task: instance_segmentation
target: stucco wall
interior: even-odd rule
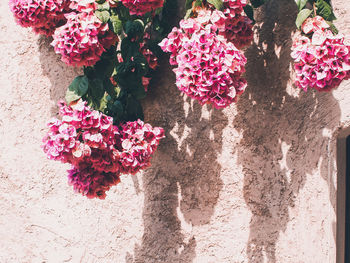
[[[90,200],[73,192],[66,179],[66,165],[47,160],[40,149],[41,139],[45,133],[47,120],[57,113],[56,101],[64,97],[66,87],[80,71],[64,65],[49,46],[50,42],[15,24],[7,6],[7,0],[0,1],[0,66],[0,262],[128,262],[198,262],[241,262],[322,263],[335,262],[336,216],[336,140],[339,129],[350,124],[350,81],[345,82],[332,93],[303,92],[292,87],[290,77],[290,57],[291,37],[295,29],[294,22],[297,11],[293,0],[271,0],[260,10],[255,31],[255,43],[246,51],[248,88],[236,104],[222,111],[201,106],[180,94],[174,84],[174,77],[165,57],[152,85],[149,96],[144,102],[146,120],[155,125],[162,125],[166,130],[166,136],[153,160],[153,166],[143,173],[133,177],[125,176],[120,184],[109,191],[106,200]],[[347,0],[332,0],[338,19],[336,24],[343,33],[350,33],[350,5]]]

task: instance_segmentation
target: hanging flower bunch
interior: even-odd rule
[[[61,55],[62,61],[71,66],[83,66],[84,75],[76,77],[67,89],[66,102],[59,102],[60,119],[54,118],[48,123],[48,132],[43,140],[43,150],[49,159],[71,164],[71,168],[68,172],[68,181],[76,191],[88,197],[104,199],[109,188],[119,182],[122,174],[134,174],[150,166],[150,160],[164,134],[163,129],[143,122],[143,113],[140,101],[145,97],[152,75],[158,64],[157,55],[162,53],[158,45],[161,39],[170,32],[167,15],[171,15],[172,10],[176,10],[170,3],[163,5],[163,0],[145,1],[81,0],[10,0],[10,7],[16,20],[21,26],[30,27],[36,32],[53,38],[52,45],[56,53]]]
[[[64,163],[70,163],[73,167],[68,171],[69,183],[73,186],[75,190],[90,198],[96,197],[101,198],[105,198],[105,192],[112,186],[118,183],[120,174],[134,174],[140,170],[146,168],[150,165],[150,160],[153,153],[157,148],[160,139],[164,137],[164,132],[162,128],[154,127],[148,124],[144,124],[141,120],[123,123],[118,126],[113,125],[113,118],[106,115],[87,106],[87,103],[80,100],[71,106],[67,106],[65,102],[59,102],[61,119],[54,118],[48,123],[49,131],[43,140],[44,144],[43,149],[49,159],[60,161]]]
[[[188,10],[184,19],[180,21],[179,28],[173,28],[172,32],[160,44],[161,48],[166,52],[170,52],[170,64],[175,66],[174,71],[176,75],[176,84],[179,90],[183,92],[192,98],[197,99],[201,105],[210,104],[217,108],[224,108],[237,100],[238,95],[243,93],[247,85],[246,81],[242,76],[245,71],[246,58],[240,49],[250,44],[253,38],[252,24],[253,22],[245,13],[249,13],[252,19],[253,9],[245,0],[204,1],[187,1],[187,6]],[[256,3],[260,5],[263,3]]]
[[[65,23],[65,19],[64,15],[69,9],[69,5],[70,1],[66,0],[10,0],[9,4],[10,8],[13,13],[16,20],[18,24],[24,27],[32,27],[35,33],[43,34],[49,36],[53,34],[55,28]]]
[[[295,38],[293,43],[291,55],[294,61],[294,67],[296,75],[295,84],[306,92],[309,89],[315,89],[319,91],[329,91],[339,86],[342,81],[350,78],[350,44],[346,42],[343,35],[339,34],[332,22],[335,18],[332,8],[328,0],[310,0],[308,1],[298,1],[298,6],[300,10],[297,18],[296,23],[300,31]]]

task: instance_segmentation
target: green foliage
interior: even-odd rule
[[[185,9],[187,10],[192,8],[192,4],[194,0],[186,0],[185,5]]]
[[[100,10],[96,10],[95,13],[96,17],[100,20],[103,22],[101,23],[106,23],[108,22],[110,18],[110,14],[109,12],[105,10],[101,11]]]
[[[335,33],[335,35],[339,33],[338,29],[336,27],[332,22],[328,21],[326,21],[329,25],[330,26],[330,30],[331,30],[334,35]]]
[[[192,13],[192,9],[188,9],[186,12],[185,17],[184,15],[184,19],[187,19],[191,17]]]
[[[298,7],[299,11],[300,11],[304,8],[308,1],[309,0],[295,0],[296,3]]]
[[[300,28],[304,21],[311,15],[313,11],[309,9],[304,9],[300,11],[297,16],[296,23],[297,28]]]
[[[329,2],[325,0],[317,0],[316,3],[317,10],[316,13],[322,17],[327,21],[332,21],[336,19],[336,18],[333,11],[331,6]]]
[[[124,38],[121,43],[121,53],[124,61],[132,60],[131,59],[132,57],[139,53],[139,43],[130,40],[130,38]]]
[[[138,19],[137,20],[131,21],[130,20],[125,23],[125,27],[124,30],[128,37],[131,38],[140,37],[143,35],[144,31],[144,24],[142,20]]]
[[[125,119],[124,114],[124,107],[121,101],[117,100],[116,100],[112,103],[111,103],[107,106],[111,115],[115,117],[113,118],[119,121]]]
[[[207,0],[207,2],[211,4],[218,10],[223,10],[224,7],[223,2],[222,0]]]
[[[77,76],[69,86],[67,90],[65,98],[67,102],[67,103],[71,103],[71,102],[79,99],[84,96],[87,92],[89,87],[89,81],[87,77],[85,76]]]
[[[106,1],[102,3],[97,5],[97,11],[96,9],[95,14],[99,20],[100,20],[104,23],[107,23],[109,21],[110,17],[110,6],[108,1]]]
[[[102,11],[109,11],[110,9],[110,7],[109,2],[104,0],[103,2],[101,1],[103,3],[98,3],[97,8],[97,10]]]
[[[254,10],[252,6],[250,5],[246,5],[244,8],[244,12],[246,13],[247,17],[253,21],[253,23],[255,23],[254,16]]]
[[[115,124],[126,121],[133,121],[139,119],[143,119],[143,113],[141,104],[139,100],[143,99],[146,95],[145,89],[142,81],[144,77],[150,77],[153,70],[149,68],[148,62],[140,51],[140,44],[144,38],[145,31],[154,33],[151,40],[149,40],[148,46],[154,54],[158,55],[163,54],[158,44],[171,30],[177,13],[177,0],[165,0],[163,7],[148,13],[141,17],[130,14],[128,9],[119,2],[116,7],[111,7],[108,0],[96,0],[97,6],[95,14],[103,23],[107,23],[111,30],[117,35],[121,42],[117,49],[115,45],[101,55],[101,58],[94,66],[84,67],[84,75],[76,78],[69,87],[67,91],[66,98],[68,103],[80,99],[87,101],[89,106],[106,114],[113,117]],[[187,3],[191,9],[193,1],[195,5],[202,5],[202,0],[192,0]],[[214,0],[212,4],[218,8],[222,0]],[[121,55],[122,62],[118,62],[117,55]]]
[[[110,20],[112,25],[112,29],[115,34],[120,35],[123,31],[123,25],[121,20],[120,20],[118,15],[114,15],[110,17]]]
[[[143,110],[141,105],[139,101],[131,96],[128,96],[127,100],[126,98],[126,104],[125,108],[127,120],[134,121],[138,119],[144,120]]]
[[[104,85],[102,80],[98,78],[97,78],[89,81],[89,83],[88,96],[92,103],[98,107],[100,106],[101,99],[102,99],[105,93]]]
[[[158,19],[159,30],[156,30],[160,33],[160,37],[159,42],[162,39],[172,30],[173,26],[172,19],[176,18],[178,6],[178,1],[176,0],[165,0],[161,13],[153,20],[154,24]]]

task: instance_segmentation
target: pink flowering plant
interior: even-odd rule
[[[59,102],[60,119],[54,118],[48,122],[48,131],[43,140],[43,151],[49,159],[71,164],[68,174],[68,182],[78,192],[90,198],[104,199],[108,190],[119,182],[122,174],[134,174],[150,166],[150,160],[164,134],[163,129],[143,122],[143,110],[140,102],[146,95],[152,75],[158,66],[158,56],[162,53],[158,44],[162,38],[170,32],[168,17],[173,15],[175,9],[172,1],[154,0],[117,1],[109,0],[10,0],[9,6],[18,24],[24,27],[31,27],[33,31],[51,38],[54,51],[61,56],[62,61],[70,66],[83,67],[84,74],[75,78],[68,88],[65,96],[66,102]]]
[[[176,67],[173,70],[176,76],[176,84],[179,89],[190,97],[197,100],[201,105],[209,104],[218,109],[227,107],[232,103],[237,101],[238,96],[243,93],[247,85],[244,75],[247,60],[243,53],[242,49],[250,45],[253,38],[253,34],[252,27],[254,22],[253,15],[253,7],[258,7],[266,1],[251,1],[251,5],[247,5],[247,0],[202,0],[192,1],[190,0],[185,3],[187,11],[184,19],[180,21],[179,28],[173,28],[166,38],[159,44],[163,51],[170,53],[170,64]]]
[[[121,174],[134,174],[150,165],[150,160],[159,143],[160,139],[164,137],[164,132],[162,128],[152,126],[140,120],[128,122],[117,125],[113,125],[113,118],[90,108],[85,101],[79,100],[69,106],[64,102],[59,103],[61,119],[54,118],[48,123],[49,131],[43,140],[43,150],[49,159],[60,161],[64,163],[68,163],[72,166],[68,173],[69,184],[71,184],[76,191],[90,198],[96,197],[103,199],[107,196],[105,192],[110,189],[110,187],[119,183]]]
[[[340,34],[332,22],[335,18],[330,1],[324,0],[319,0],[299,1],[297,3],[300,10],[296,21],[296,25],[300,30],[294,38],[291,55],[294,61],[294,68],[296,77],[295,81],[295,85],[305,91],[309,89],[315,89],[319,91],[329,91],[339,86],[342,81],[350,78],[350,44],[345,40],[344,36]]]

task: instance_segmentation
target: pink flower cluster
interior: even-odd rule
[[[93,110],[86,106],[86,102],[79,101],[71,107],[62,102],[59,104],[62,120],[54,118],[48,123],[49,131],[43,140],[43,149],[48,158],[50,159],[72,164],[72,169],[68,171],[69,184],[73,185],[75,190],[90,198],[97,197],[102,199],[106,196],[105,192],[120,181],[119,177],[121,173],[125,174],[129,173],[133,174],[149,166],[151,158],[159,143],[159,140],[164,137],[164,129],[145,124],[141,121],[129,122],[118,127],[113,125],[113,119],[97,111]]]
[[[316,16],[316,17],[307,19],[302,26],[303,33],[312,35],[311,40],[308,36],[298,35],[293,42],[291,57],[294,59],[294,67],[296,75],[296,79],[295,84],[306,91],[309,89],[314,88],[319,91],[329,91],[334,88],[338,87],[342,80],[350,78],[350,45],[345,43],[343,35],[333,35],[331,31],[327,29],[330,27],[323,19],[322,17]]]
[[[242,76],[245,70],[246,59],[242,52],[237,49],[233,43],[227,41],[222,35],[218,35],[217,31],[223,30],[225,26],[224,20],[221,12],[217,11],[203,11],[203,13],[199,13],[197,18],[191,18],[180,21],[180,29],[174,28],[167,38],[163,40],[160,44],[163,51],[171,53],[170,60],[170,64],[178,66],[174,70],[176,77],[176,84],[178,88],[189,96],[198,100],[200,104],[210,103],[216,108],[223,108],[237,100],[237,96],[244,92],[246,85],[246,81]]]
[[[225,0],[224,3],[224,8],[223,12],[225,28],[219,32],[224,35],[227,40],[233,43],[237,48],[241,49],[251,44],[253,37],[253,32],[252,28],[253,28],[252,22],[244,13],[243,7],[246,6],[247,2],[246,0]]]
[[[234,12],[238,13],[242,13],[243,11],[243,7],[247,5],[247,0],[223,0],[225,7],[233,10],[237,10]]]
[[[159,142],[164,136],[164,130],[159,127],[153,127],[149,124],[145,123],[140,120],[132,122],[128,122],[119,126],[119,133],[117,136],[117,148],[119,152],[119,157],[120,169],[121,173],[128,174],[136,174],[139,170],[144,169],[150,166],[150,162],[152,155],[157,148]]]
[[[105,199],[106,195],[106,191],[107,191],[113,186],[119,183],[120,181],[119,175],[116,173],[100,171],[95,170],[87,166],[83,168],[77,168],[73,166],[68,172],[68,183],[73,186],[73,188],[76,192],[86,196],[89,198],[94,198],[96,197],[101,199]]]
[[[52,45],[54,46],[55,52],[62,55],[62,61],[69,65],[78,66],[92,66],[99,60],[102,53],[113,45],[118,40],[115,34],[108,29],[108,24],[104,24],[95,16],[93,12],[87,12],[75,13],[73,12],[65,15],[67,22],[66,24],[56,29],[53,35],[53,40]]]
[[[224,31],[219,32],[227,39],[227,40],[233,43],[237,48],[241,49],[245,47],[250,45],[253,39],[253,27],[252,22],[247,16],[238,14],[236,13],[231,12],[226,14],[225,27]]]
[[[10,0],[10,7],[18,23],[25,27],[32,27],[35,32],[49,36],[53,35],[53,40],[52,45],[54,46],[55,52],[62,55],[62,61],[69,65],[78,66],[89,66],[93,65],[99,60],[102,53],[113,45],[118,40],[116,35],[109,29],[108,24],[104,24],[95,16],[94,12],[98,6],[94,0]]]
[[[52,34],[57,26],[58,25],[64,24],[65,19],[64,17],[64,13],[67,9],[69,4],[69,0],[10,0],[9,5],[11,10],[14,15],[16,22],[20,25],[24,27],[32,27],[35,32],[49,36]]]
[[[145,14],[163,6],[164,0],[121,0],[124,6],[128,8],[131,15],[136,15],[141,16]]]

